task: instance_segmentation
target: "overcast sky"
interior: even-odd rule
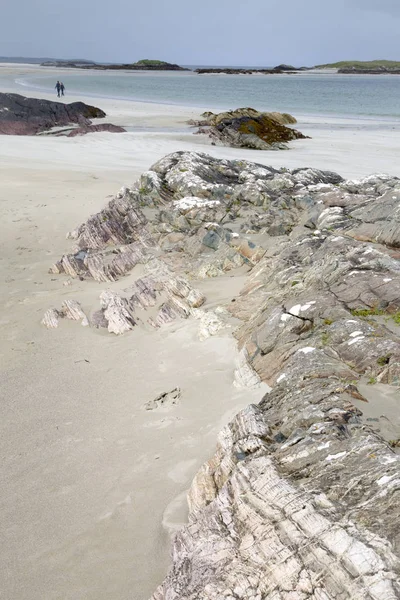
[[[132,62],[142,58],[157,58],[182,64],[272,66],[282,62],[300,65],[312,65],[346,59],[362,59],[388,58],[400,60],[400,0],[157,0],[11,0],[1,0],[0,41],[0,56],[12,56],[86,58],[95,60]]]

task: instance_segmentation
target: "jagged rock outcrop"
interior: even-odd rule
[[[123,294],[109,289],[101,294],[101,309],[88,319],[118,334],[136,327],[138,307],[152,306],[152,322],[159,327],[175,318],[199,318],[205,338],[234,323],[240,351],[235,372],[235,385],[252,386],[266,381],[272,388],[258,406],[252,405],[240,412],[219,435],[216,453],[198,472],[189,491],[189,522],[174,538],[171,570],[152,600],[339,600],[393,600],[400,597],[400,480],[397,413],[387,401],[389,391],[400,385],[400,180],[383,174],[346,182],[338,174],[311,169],[275,169],[242,161],[217,160],[204,154],[177,152],[156,163],[131,189],[124,188],[106,207],[71,234],[76,244],[75,253],[63,257],[51,270],[72,277],[93,278],[110,284],[142,263],[145,273]],[[245,267],[248,271],[245,287],[225,306],[209,309],[195,281],[205,277],[223,277]],[[63,311],[81,318],[80,307],[68,305]],[[157,407],[167,398],[177,399],[175,390],[156,399]],[[60,312],[48,311],[46,319],[50,327]]]
[[[61,318],[66,318],[71,320],[80,321],[83,326],[88,326],[89,324],[87,317],[78,301],[72,300],[65,300],[62,304],[61,310],[58,310],[53,308],[47,310],[42,320],[42,324],[50,329],[58,327],[60,317]]]
[[[197,134],[206,134],[214,143],[228,146],[264,150],[270,150],[287,149],[287,141],[307,138],[302,133],[292,128],[286,127],[287,124],[293,124],[297,122],[291,114],[274,112],[270,113],[260,112],[252,108],[240,108],[235,110],[217,114],[206,112],[202,114],[203,119],[198,121],[191,121],[190,124],[199,127]]]
[[[271,112],[264,113],[250,107],[242,107],[244,108],[239,108],[232,111],[227,111],[219,113],[215,113],[208,111],[203,113],[201,116],[204,120],[191,122],[193,124],[200,126],[217,126],[223,121],[242,117],[255,118],[265,115],[273,119],[282,125],[289,124],[294,124],[298,122],[295,117],[287,113]]]
[[[54,127],[65,127],[75,124],[79,125],[70,135],[77,135],[97,131],[125,131],[110,124],[92,125],[91,118],[103,118],[107,115],[99,108],[80,102],[76,102],[68,104],[35,98],[28,98],[18,94],[0,93],[0,135],[35,135],[49,130]]]

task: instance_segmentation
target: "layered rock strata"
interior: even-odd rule
[[[110,283],[130,272],[138,263],[145,264],[146,278],[137,280],[133,290],[123,296],[110,289],[101,294],[101,310],[88,317],[77,303],[63,307],[64,316],[120,333],[136,326],[138,304],[154,303],[155,313],[150,318],[160,326],[174,318],[192,318],[198,309],[205,324],[218,317],[224,327],[230,316],[240,325],[235,329],[240,351],[235,379],[237,385],[253,385],[263,380],[273,388],[258,405],[248,406],[220,433],[216,453],[196,475],[188,495],[190,512],[188,524],[174,538],[171,570],[151,600],[343,600],[393,600],[400,597],[399,571],[400,474],[395,422],[390,438],[365,417],[375,401],[365,393],[363,381],[369,380],[371,390],[392,390],[399,385],[400,365],[400,215],[400,180],[380,174],[357,181],[344,181],[338,174],[311,169],[279,170],[243,161],[218,160],[203,154],[177,152],[157,162],[131,189],[124,188],[107,207],[70,234],[77,244],[72,254],[64,256],[50,271]],[[204,307],[205,297],[195,288],[202,277],[225,277],[245,268],[249,271],[244,288],[219,314]],[[49,323],[59,316],[49,312]],[[197,310],[189,297],[196,298]]]

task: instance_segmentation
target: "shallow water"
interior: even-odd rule
[[[241,106],[252,106],[261,110],[275,110],[292,112],[297,115],[360,116],[375,118],[400,118],[400,75],[344,75],[321,73],[305,73],[289,75],[198,75],[193,72],[118,72],[85,72],[71,71],[62,75],[68,93],[141,101],[223,109],[229,109]],[[57,78],[57,71],[52,69],[42,75],[23,76],[15,81],[22,87],[51,91]]]

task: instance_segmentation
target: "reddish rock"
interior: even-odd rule
[[[17,94],[5,93],[0,93],[0,134],[7,135],[35,135],[41,132],[47,131],[54,127],[67,126],[73,124],[78,124],[83,127],[91,125],[91,118],[103,118],[107,115],[102,110],[96,107],[88,105],[82,102],[76,102],[69,104],[34,98],[28,98]]]
[[[72,130],[66,137],[73,137],[90,133],[101,132],[105,131],[115,133],[121,133],[127,131],[123,128],[109,123],[103,123],[105,124],[83,126]]]

